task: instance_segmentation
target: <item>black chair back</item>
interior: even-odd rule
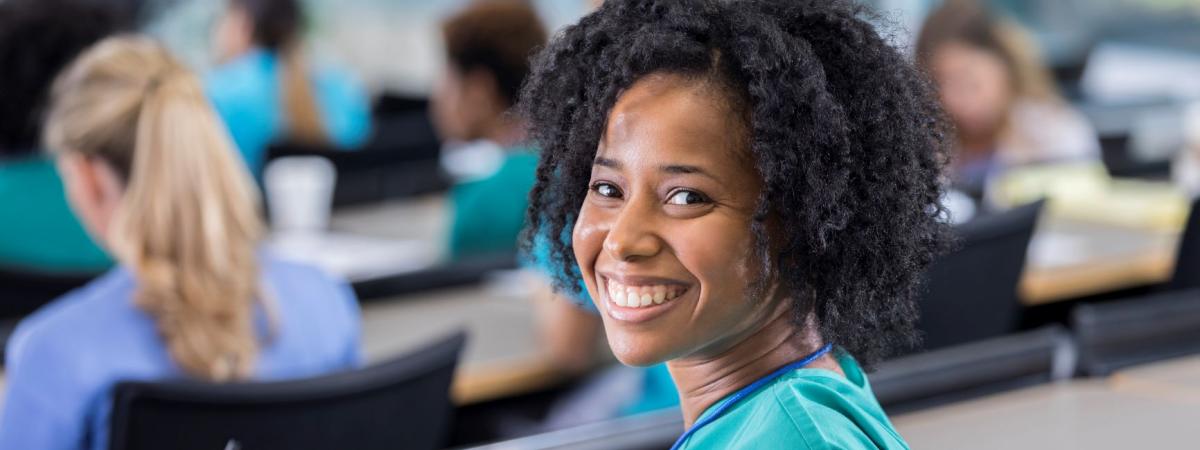
[[[1192,202],[1191,209],[1181,239],[1177,254],[1175,271],[1168,287],[1173,290],[1200,288],[1200,198]]]
[[[919,328],[924,336],[924,348],[929,350],[1003,335],[1017,330],[1020,310],[1018,288],[1028,248],[1043,202],[1039,201],[1001,213],[980,218],[954,228],[954,234],[958,237],[957,248],[934,262],[926,275],[925,289],[919,300],[920,319]]]
[[[1080,373],[1091,376],[1103,376],[1125,367],[1186,355],[1200,353],[1200,288],[1155,294],[1144,297],[1101,304],[1086,304],[1076,307],[1072,312],[1073,327],[1080,349]]]
[[[465,334],[458,334],[403,357],[365,369],[295,381],[219,384],[196,382],[123,382],[115,386],[109,449],[120,450],[175,449],[179,450],[340,449],[436,449],[442,444],[451,412],[449,389],[456,362],[465,342]]]
[[[7,319],[17,319],[33,312],[42,306],[74,289],[83,286],[96,277],[98,274],[58,274],[42,273],[16,269],[0,268],[0,320]]]
[[[876,372],[869,376],[876,398],[889,414],[896,414],[972,398],[1003,391],[1070,377],[1074,373],[1076,354],[1068,333],[1061,326],[1053,325],[1041,329],[955,346],[886,361],[879,365]]]
[[[668,449],[684,431],[683,415],[679,408],[673,407],[660,410],[598,422],[472,447],[471,450],[660,450]]]
[[[352,286],[358,299],[362,302],[384,299],[391,299],[397,296],[413,294],[438,289],[476,284],[485,280],[488,275],[498,271],[515,269],[519,267],[517,254],[513,252],[498,252],[496,253],[473,256],[440,264],[420,270],[354,282]]]

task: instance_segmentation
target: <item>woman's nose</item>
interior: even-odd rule
[[[652,205],[646,204],[651,202],[628,203],[617,215],[604,241],[604,250],[615,260],[626,262],[631,262],[654,256],[662,250],[663,242],[656,228],[658,221]]]

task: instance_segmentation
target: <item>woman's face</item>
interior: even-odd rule
[[[762,277],[760,266],[756,263],[751,224],[762,182],[751,161],[744,117],[732,111],[723,93],[705,83],[671,75],[651,75],[635,83],[618,100],[608,116],[607,127],[599,143],[587,195],[580,210],[573,235],[575,255],[590,294],[602,316],[610,346],[619,360],[630,365],[647,365],[682,357],[716,356],[759,328],[781,299],[753,299],[751,284]]]
[[[479,70],[464,72],[454,64],[448,62],[436,83],[430,99],[431,118],[441,140],[452,141],[468,141],[483,138],[487,122],[503,114],[505,108],[497,106],[495,99],[495,86],[485,71]]]
[[[974,136],[995,134],[1005,119],[1015,93],[1004,61],[994,53],[965,44],[950,43],[938,47],[931,56],[931,72],[939,88],[943,105],[961,134]]]
[[[248,12],[240,6],[227,2],[226,7],[214,26],[211,45],[214,56],[218,63],[225,63],[249,51],[253,46],[253,26]]]

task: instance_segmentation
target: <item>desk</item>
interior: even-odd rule
[[[329,231],[315,233],[277,232],[270,236],[267,245],[284,258],[310,263],[342,277],[353,283],[368,282],[430,269],[446,262],[445,233],[448,220],[444,196],[439,195],[428,196],[385,202],[373,205],[339,209],[332,215]]]
[[[461,404],[473,403],[522,393],[551,385],[563,379],[562,375],[552,367],[541,351],[530,293],[521,291],[521,283],[511,280],[486,282],[483,286],[457,288],[420,294],[410,298],[394,298],[363,305],[363,342],[366,359],[372,363],[405,352],[440,336],[461,328],[469,332],[466,349],[461,358],[453,389],[453,397]]]
[[[381,238],[422,240],[434,243],[444,243],[449,225],[449,220],[445,196],[441,194],[433,194],[425,196],[395,200],[374,204],[336,209],[331,218],[330,228],[336,231]]]
[[[1106,379],[1091,379],[1049,384],[897,416],[891,419],[899,432],[913,449],[1085,449],[1094,450],[1144,448],[1183,448],[1195,443],[1195,420],[1200,409],[1200,398],[1177,398],[1123,388]]]
[[[1116,389],[1141,393],[1145,395],[1156,395],[1180,399],[1188,399],[1200,402],[1200,356],[1190,356],[1121,370],[1113,374],[1110,378],[1112,386]]]
[[[1039,305],[1127,288],[1166,282],[1172,276],[1180,233],[1137,229],[1061,219],[1050,219],[1040,221],[1029,247],[1025,272],[1018,289],[1023,303],[1028,306]]]

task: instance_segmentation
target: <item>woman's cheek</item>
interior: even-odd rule
[[[581,210],[572,231],[572,240],[576,261],[592,296],[595,298],[598,292],[595,283],[594,267],[602,248],[607,228],[595,222],[596,215],[590,213],[589,208],[585,205]]]

